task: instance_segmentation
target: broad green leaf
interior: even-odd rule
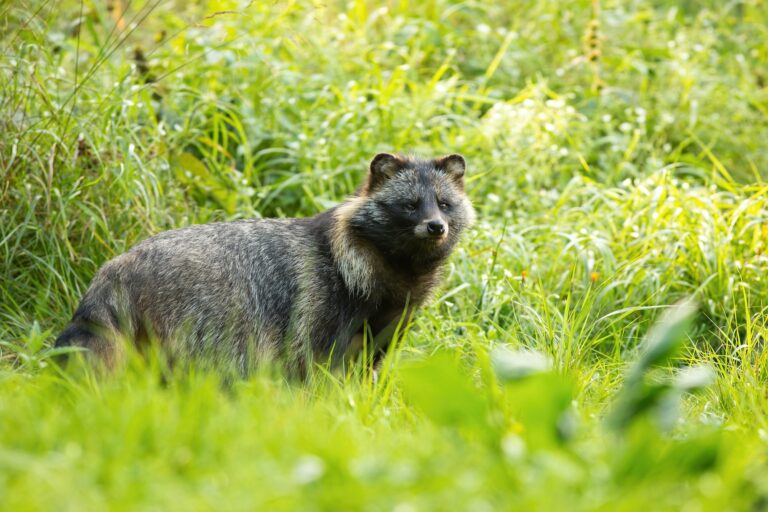
[[[629,384],[639,381],[650,368],[663,365],[678,353],[686,340],[686,336],[690,329],[697,310],[697,305],[689,299],[669,309],[663,316],[651,329],[645,339],[644,350],[640,358],[633,366],[628,375],[627,379]]]
[[[448,426],[465,426],[478,427],[487,425],[488,405],[483,395],[475,386],[467,374],[452,357],[446,354],[439,354],[424,361],[405,365],[401,370],[400,377],[403,394],[406,400],[415,406],[436,423]]]
[[[531,375],[549,370],[551,366],[551,362],[547,356],[539,352],[530,350],[512,350],[506,347],[501,346],[494,349],[491,354],[491,359],[494,370],[498,378],[502,381],[508,381],[520,379]]]

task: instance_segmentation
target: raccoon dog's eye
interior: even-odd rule
[[[451,204],[445,201],[440,201],[438,204],[439,208],[443,210],[448,210],[451,208]]]
[[[414,201],[406,203],[403,206],[404,210],[410,213],[414,212],[418,209],[419,203],[418,205],[418,201]]]

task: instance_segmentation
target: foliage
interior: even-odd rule
[[[731,2],[691,1],[387,2],[238,2],[227,0],[199,2],[38,0],[24,3],[0,0],[0,472],[0,508],[9,510],[70,509],[464,510],[545,509],[763,510],[768,500],[766,385],[768,190],[768,86],[768,11],[760,0]],[[110,379],[55,367],[51,345],[99,266],[148,235],[193,223],[263,216],[308,216],[339,202],[359,184],[372,154],[391,149],[429,154],[463,153],[470,164],[467,186],[481,219],[452,258],[444,288],[431,306],[420,312],[401,349],[389,355],[377,380],[360,365],[341,375],[318,369],[307,384],[288,383],[270,369],[241,382],[225,382],[203,371],[169,376],[152,361],[139,360]]]

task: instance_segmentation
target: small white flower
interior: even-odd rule
[[[301,484],[305,484],[313,482],[322,477],[325,472],[325,465],[321,458],[311,455],[307,455],[300,459],[294,468],[293,474],[294,480]]]
[[[556,109],[564,107],[565,105],[564,101],[559,99],[550,99],[545,102],[546,106],[550,108]]]

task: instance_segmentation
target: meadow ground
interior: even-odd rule
[[[0,505],[3,510],[639,510],[768,510],[767,324],[768,164],[768,8],[762,0],[458,2],[444,0],[211,2],[1,0],[0,9]],[[444,288],[411,326],[401,348],[391,353],[377,382],[358,364],[345,373],[316,370],[307,384],[289,383],[270,370],[231,384],[203,372],[165,377],[155,363],[138,361],[114,377],[101,380],[81,371],[62,372],[51,363],[51,345],[99,265],[151,234],[192,223],[266,216],[305,216],[323,210],[355,190],[373,153],[395,149],[432,155],[462,152],[469,161],[468,189],[480,219],[451,259]]]

